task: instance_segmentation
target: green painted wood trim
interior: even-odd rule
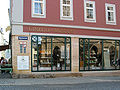
[[[71,63],[72,65],[71,56],[71,51],[72,53],[71,49],[72,51],[71,46],[71,37],[70,39],[70,72],[71,70]]]
[[[31,71],[33,71],[32,59],[32,35],[31,38]]]
[[[115,70],[117,67],[117,41],[115,41]]]
[[[52,48],[53,43],[52,40],[52,36],[51,38],[51,71],[53,71],[53,61],[52,52],[53,54],[52,50],[53,46]]]
[[[90,40],[88,38],[88,70],[90,70]]]
[[[66,36],[64,40],[65,40],[64,44],[65,46],[64,52],[65,54],[65,61],[64,59],[65,69],[66,70]]]
[[[102,71],[104,68],[104,43],[102,39]]]
[[[120,58],[120,40],[119,42],[119,60]],[[119,68],[120,70],[120,66],[119,64]]]
[[[80,43],[81,45],[80,41],[80,37],[79,39],[79,72],[80,70],[80,60],[81,62],[80,55],[81,55],[80,48]]]

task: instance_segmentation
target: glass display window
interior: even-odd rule
[[[71,64],[71,56],[70,54],[71,50],[70,45],[71,47],[70,41],[71,43],[70,38],[58,37],[49,37],[45,36],[47,37],[41,36],[32,36],[32,71],[66,71],[70,70]]]
[[[80,47],[79,52],[79,59],[80,63],[79,70],[85,70],[83,71],[88,70],[88,71],[91,70],[101,70],[114,69],[112,70],[116,69],[120,69],[120,52],[119,54],[120,50],[120,45],[119,41],[115,40],[106,40],[90,39],[79,39],[79,44],[80,42],[79,49]]]

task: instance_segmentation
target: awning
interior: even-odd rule
[[[1,46],[0,47],[0,51],[5,51],[3,50],[9,49],[9,45],[3,45]]]

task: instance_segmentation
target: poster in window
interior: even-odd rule
[[[20,70],[29,70],[29,56],[17,56],[17,69]]]

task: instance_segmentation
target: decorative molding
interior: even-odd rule
[[[36,26],[41,26],[54,27],[67,28],[81,29],[85,29],[94,30],[109,31],[116,31],[120,32],[120,29],[117,29],[105,28],[91,27],[84,26],[80,26],[66,25],[52,24],[48,24],[34,23],[26,23],[16,22],[12,22],[12,25],[23,25]]]
[[[45,35],[50,36],[58,36],[71,37],[84,38],[98,39],[102,39],[115,40],[120,40],[120,37],[111,37],[99,36],[95,36],[81,35],[76,35],[68,34],[70,35],[62,34],[55,34],[41,33],[27,33],[30,35],[41,35],[45,36],[43,35],[47,36]]]

